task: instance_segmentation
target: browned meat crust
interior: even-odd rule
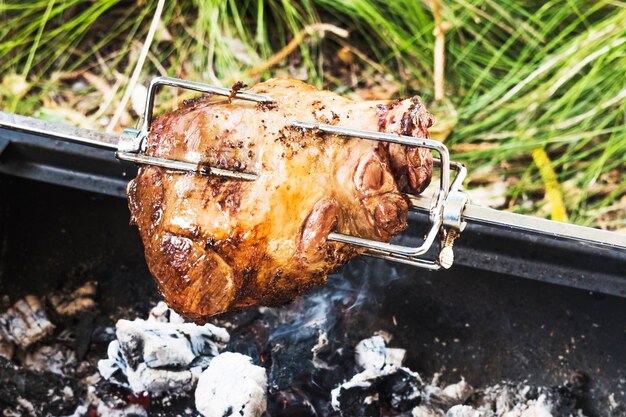
[[[274,305],[284,303],[326,281],[326,274],[360,253],[363,249],[326,241],[328,234],[333,231],[386,241],[406,227],[407,203],[400,191],[418,193],[428,185],[432,174],[432,157],[429,150],[312,133],[289,127],[292,120],[314,120],[348,127],[427,137],[432,118],[417,97],[401,101],[356,103],[328,91],[320,91],[302,82],[286,79],[275,79],[254,86],[250,91],[270,94],[277,101],[269,105],[207,97],[189,101],[178,111],[163,115],[153,122],[147,144],[148,155],[204,163],[212,166],[258,173],[258,179],[252,182],[240,181],[175,172],[143,165],[137,178],[130,183],[128,191],[132,222],[138,226],[144,245],[148,265],[166,301],[178,312],[197,320],[231,309],[257,304]]]

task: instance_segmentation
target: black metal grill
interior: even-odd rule
[[[529,277],[573,286],[606,288],[608,284],[621,291],[626,279],[622,258],[608,252],[538,241],[531,237],[499,235],[486,228],[467,229],[458,245],[457,264],[451,271],[431,273],[415,268],[364,258],[354,260],[313,294],[280,310],[293,316],[293,322],[260,323],[263,319],[254,308],[218,318],[240,323],[232,332],[231,348],[264,360],[274,389],[269,406],[285,399],[285,391],[317,395],[311,383],[332,385],[352,375],[319,373],[301,358],[315,343],[316,335],[294,330],[317,297],[327,300],[329,336],[333,347],[341,345],[348,349],[380,329],[394,335],[392,345],[407,349],[407,366],[426,376],[445,369],[444,376],[454,382],[462,375],[476,387],[507,379],[543,385],[559,385],[579,370],[591,379],[586,393],[579,401],[589,415],[609,415],[609,395],[622,404],[626,399],[626,299],[522,278]],[[123,311],[135,311],[142,316],[159,297],[146,267],[137,230],[128,226],[128,212],[124,199],[1,175],[0,224],[0,293],[14,300],[31,293],[42,295],[92,279],[99,281],[98,302],[101,317],[94,318],[94,329],[101,320],[110,322]],[[91,339],[88,356],[104,357],[105,343]],[[155,415],[174,415],[187,406],[184,402],[173,407],[153,408]],[[279,341],[283,348],[270,352]]]

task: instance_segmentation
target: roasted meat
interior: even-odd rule
[[[427,138],[432,118],[417,97],[389,102],[356,102],[295,80],[274,79],[255,86],[248,91],[271,95],[275,100],[271,105],[207,96],[186,102],[180,110],[163,115],[153,122],[147,142],[147,154],[259,174],[256,181],[235,180],[176,172],[152,166],[142,166],[137,177],[129,185],[128,191],[132,222],[138,226],[144,245],[148,265],[166,301],[178,312],[198,320],[227,310],[256,304],[273,305],[284,303],[315,286],[325,282],[326,274],[364,250],[358,247],[326,241],[330,231],[387,241],[406,227],[407,203],[402,192],[420,193],[430,182],[433,162],[430,150],[329,135],[290,127],[293,120],[317,121],[354,128],[388,132]]]

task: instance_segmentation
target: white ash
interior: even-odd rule
[[[462,377],[459,382],[442,387],[439,385],[438,381],[440,377],[440,374],[435,374],[431,383],[424,386],[422,390],[425,402],[435,405],[444,409],[450,408],[456,405],[462,404],[473,394],[474,390]]]
[[[406,350],[398,348],[387,348],[385,340],[382,336],[373,336],[359,342],[355,348],[355,357],[357,365],[361,370],[374,369],[382,370],[386,366],[392,366],[397,368],[401,367],[403,361],[406,354]]]
[[[425,405],[419,405],[411,410],[411,417],[444,417],[445,415],[444,411],[439,408],[429,406]]]
[[[548,399],[546,395],[540,395],[537,399],[531,400],[518,398],[519,402],[509,402],[505,407],[499,406],[494,409],[488,406],[455,405],[448,410],[444,417],[551,417],[555,416],[556,409],[554,404]],[[577,416],[583,416],[580,411]]]
[[[325,331],[319,330],[317,343],[311,348],[311,352],[313,356],[311,360],[315,368],[332,369],[332,367],[328,365],[329,364],[318,356],[324,349],[329,343],[328,335]]]
[[[52,333],[55,327],[50,321],[47,316],[40,300],[36,296],[30,295],[18,301],[4,313],[0,315],[0,332],[5,340],[11,341],[23,349],[25,349]]]
[[[331,391],[331,406],[344,415],[345,404],[355,402],[353,396],[363,396],[363,403],[367,405],[380,401],[384,403],[395,411],[404,412],[419,404],[421,397],[420,387],[422,382],[418,374],[405,367],[398,367],[391,365],[381,369],[369,368],[357,374],[348,381],[340,385]],[[351,411],[345,415],[353,415]],[[356,413],[361,414],[362,410]]]
[[[316,344],[311,348],[311,353],[313,353],[314,360],[316,359],[318,354],[329,344],[328,336],[326,332],[320,330],[318,334],[318,340]]]
[[[97,372],[83,377],[80,381],[80,386],[87,387],[86,394],[82,399],[82,403],[78,405],[73,413],[61,417],[83,417],[87,416],[90,407],[95,407],[100,416],[108,416],[115,413],[119,413],[125,411],[135,411],[140,415],[145,415],[145,411],[140,410],[138,406],[133,404],[131,408],[125,409],[128,405],[127,400],[117,396],[103,395],[96,387],[102,379],[101,375]],[[125,416],[128,414],[120,414]]]
[[[207,369],[200,376],[195,393],[195,401],[197,410],[205,417],[226,417],[230,416],[253,417],[260,417],[267,409],[267,378],[265,369],[253,364],[250,357],[239,353],[225,352],[214,358]]]
[[[118,384],[129,387],[134,393],[147,392],[156,395],[161,395],[165,393],[180,394],[191,390],[203,369],[207,367],[212,358],[216,356],[229,340],[229,334],[225,329],[209,324],[201,326],[191,323],[186,323],[175,313],[159,304],[151,313],[148,320],[136,319],[132,321],[126,320],[119,320],[116,325],[116,339],[110,343],[108,349],[108,358],[98,361],[98,369],[104,378]]]
[[[477,411],[482,412],[493,410],[496,417],[549,417],[563,414],[562,410],[565,409],[569,412],[573,412],[571,409],[571,404],[563,404],[567,399],[562,398],[556,390],[545,387],[535,387],[525,384],[516,384],[508,382],[500,383],[476,392],[477,400],[473,406]],[[579,409],[578,416],[583,416]]]
[[[17,411],[22,411],[26,413],[26,415],[32,416],[36,416],[36,412],[35,407],[32,402],[28,400],[21,397],[20,397],[16,400],[19,404]]]
[[[149,417],[146,409],[139,405],[135,404],[131,404],[126,406],[122,408],[116,408],[108,407],[105,403],[101,402],[97,408],[97,416],[116,417]]]
[[[363,402],[368,405],[378,401],[383,397],[395,411],[406,411],[407,404],[413,407],[419,403],[421,395],[419,388],[423,383],[418,374],[407,368],[403,368],[402,364],[406,353],[405,349],[388,348],[384,337],[377,335],[359,342],[355,348],[355,356],[357,367],[362,371],[355,375],[348,381],[342,384],[331,391],[331,405],[336,411],[341,411],[345,400],[354,393],[364,396]]]
[[[575,415],[579,417],[584,417],[580,410],[573,410],[573,405],[565,405],[566,414],[562,411],[560,401],[562,401],[554,391],[546,387],[533,387],[523,384],[503,383],[487,387],[481,390],[474,390],[463,380],[458,383],[442,388],[430,385],[423,388],[430,393],[424,395],[424,403],[412,411],[413,417],[433,417],[437,416],[454,417],[554,417],[563,415]]]
[[[56,293],[49,296],[48,299],[55,312],[61,316],[67,316],[71,317],[81,313],[95,309],[96,306],[95,297],[97,289],[97,283],[94,281],[88,281],[83,285],[70,293]]]
[[[214,357],[229,339],[229,335],[225,330],[209,324],[199,326],[193,323],[173,323],[119,320],[116,325],[116,335],[127,363],[132,366],[136,363],[144,362],[149,368],[172,367],[188,367],[194,362],[198,364],[204,364],[203,359]]]
[[[97,407],[97,412],[99,416],[116,417],[149,417],[146,409],[139,405],[133,404],[126,406],[122,408],[113,408],[107,407],[103,402]]]
[[[564,415],[584,417],[580,410],[574,410],[574,403],[568,394],[562,392],[560,387],[535,387],[524,384],[505,382],[476,391],[463,379],[457,383],[443,386],[439,383],[440,375],[436,373],[431,382],[425,385],[417,374],[401,366],[403,354],[396,353],[387,347],[385,338],[375,336],[359,342],[355,349],[355,357],[357,368],[362,371],[332,391],[332,406],[344,417],[363,414],[365,410],[371,410],[372,402],[381,402],[376,407],[382,405],[391,406],[394,411],[406,412],[401,408],[412,402],[419,402],[409,410],[412,417],[554,417]],[[393,395],[393,390],[402,387],[404,395]],[[412,384],[405,384],[413,375],[415,379]],[[392,395],[385,391],[391,385]],[[394,359],[394,355],[401,359]],[[416,392],[411,392],[414,387]]]
[[[22,362],[22,366],[26,368],[42,372],[47,371],[63,376],[73,373],[77,363],[75,354],[73,350],[60,344],[54,344],[49,346],[42,346],[35,350],[27,353]]]
[[[166,393],[181,394],[191,390],[200,374],[202,369],[199,367],[193,367],[185,369],[149,368],[144,362],[136,364],[134,368],[128,366],[121,349],[117,340],[110,343],[108,350],[108,359],[98,361],[98,370],[103,377],[113,383],[124,386],[131,389],[134,393],[149,392],[155,395],[161,395]]]
[[[159,322],[174,323],[181,324],[185,322],[184,318],[173,310],[169,308],[165,302],[161,301],[153,308],[152,308],[147,319],[148,322]]]
[[[470,406],[466,405],[460,405],[460,404],[452,407],[446,412],[445,417],[492,417],[494,413],[490,410],[485,410],[479,411]]]

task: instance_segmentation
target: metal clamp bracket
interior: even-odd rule
[[[458,190],[466,175],[466,168],[461,164],[450,160],[448,149],[443,143],[431,139],[398,135],[380,132],[344,128],[339,126],[312,122],[295,121],[292,126],[324,133],[370,140],[401,144],[406,146],[423,147],[436,151],[440,157],[434,159],[435,166],[439,168],[439,186],[434,192],[432,201],[428,210],[431,226],[420,246],[414,247],[384,242],[338,233],[331,233],[327,239],[367,248],[367,255],[410,264],[434,270],[439,269],[443,266],[438,259],[430,260],[418,258],[429,250],[440,233],[444,233],[443,228],[454,228],[460,231],[463,223],[461,219],[462,210],[467,200],[467,196]],[[407,195],[410,205],[409,210],[418,211],[414,203],[417,196]],[[450,170],[456,171],[456,175],[451,182]],[[454,196],[452,200],[448,200],[450,196]]]
[[[191,172],[201,175],[215,175],[235,179],[252,181],[258,178],[256,174],[213,167],[203,163],[175,160],[145,155],[145,140],[150,132],[150,128],[154,115],[154,106],[157,90],[159,86],[177,87],[203,93],[212,94],[239,99],[261,103],[266,103],[274,101],[269,96],[240,91],[233,93],[231,89],[169,77],[155,77],[149,85],[144,112],[143,121],[140,129],[126,129],[121,138],[116,155],[119,159],[135,163],[157,166],[173,170]]]

